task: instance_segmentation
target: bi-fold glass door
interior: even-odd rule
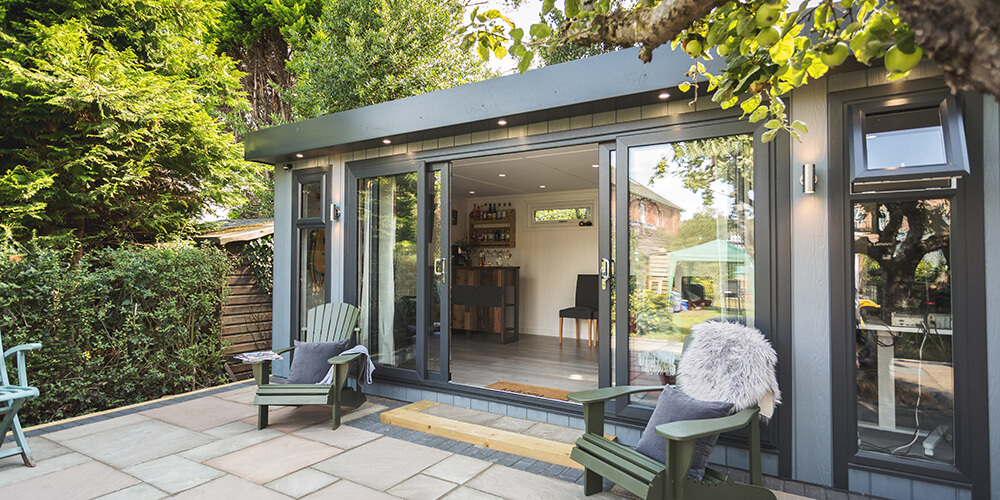
[[[347,263],[351,271],[345,284],[345,297],[354,298],[361,310],[361,340],[368,348],[373,362],[381,369],[401,378],[447,380],[447,309],[448,299],[446,250],[449,237],[449,226],[442,223],[442,213],[448,213],[447,188],[448,164],[431,165],[420,162],[384,167],[348,167],[349,200],[348,209],[355,216],[347,218],[349,239]]]
[[[770,286],[766,277],[770,272],[768,228],[768,145],[761,145],[752,125],[743,122],[701,126],[621,137],[616,142],[602,147],[602,162],[608,162],[608,180],[601,183],[602,216],[607,218],[608,231],[603,231],[601,271],[604,285],[602,305],[613,319],[611,349],[608,379],[616,385],[660,385],[674,382],[684,340],[694,325],[713,320],[738,322],[755,327],[769,335],[769,306]],[[622,416],[647,416],[658,393],[632,395],[616,402],[615,411]]]

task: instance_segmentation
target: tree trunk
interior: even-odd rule
[[[914,29],[916,43],[925,50],[925,54],[942,68],[949,86],[956,90],[960,89],[973,90],[1000,97],[1000,2],[993,0],[896,0],[900,18]]]

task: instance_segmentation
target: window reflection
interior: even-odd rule
[[[300,199],[301,207],[301,218],[315,218],[322,217],[322,184],[318,182],[310,182],[301,184],[301,195]]]
[[[754,306],[754,264],[753,135],[739,135],[633,148],[629,149],[629,337],[630,383],[638,385],[672,383],[684,340],[693,325],[712,320],[741,322],[752,326]],[[633,402],[653,404],[655,395],[633,395]]]
[[[326,231],[324,227],[300,230],[301,239],[299,248],[302,253],[299,260],[301,264],[300,275],[300,324],[303,328],[306,324],[306,314],[308,310],[325,302],[325,273],[326,251]]]
[[[870,170],[947,164],[944,133],[941,123],[941,116],[937,108],[893,112],[868,116],[865,122],[866,167]]]
[[[856,303],[856,334],[858,437],[860,450],[954,464],[953,430],[954,422],[954,376],[952,350],[950,239],[950,201],[945,199],[884,202],[861,202],[853,204],[854,228]]]
[[[416,309],[417,305],[416,265],[417,173],[408,173],[400,175],[361,179],[358,184],[358,259],[358,285],[362,335],[374,361],[383,365],[415,368]]]

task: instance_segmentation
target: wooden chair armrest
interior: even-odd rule
[[[571,401],[582,403],[595,403],[602,402],[635,393],[652,392],[663,391],[663,386],[616,386],[614,387],[609,387],[569,393],[566,397]]]
[[[330,364],[345,364],[350,362],[356,359],[362,355],[362,353],[354,353],[345,355],[340,355],[333,357],[329,358],[327,362]]]
[[[758,407],[752,407],[728,416],[716,418],[695,420],[677,421],[659,425],[655,429],[657,434],[670,440],[679,441],[691,440],[710,435],[736,430],[748,426],[757,416],[759,411]]]

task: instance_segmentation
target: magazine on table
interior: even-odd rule
[[[259,351],[239,354],[233,357],[235,359],[247,363],[252,363],[271,360],[282,359],[282,356],[270,350],[266,351]]]

